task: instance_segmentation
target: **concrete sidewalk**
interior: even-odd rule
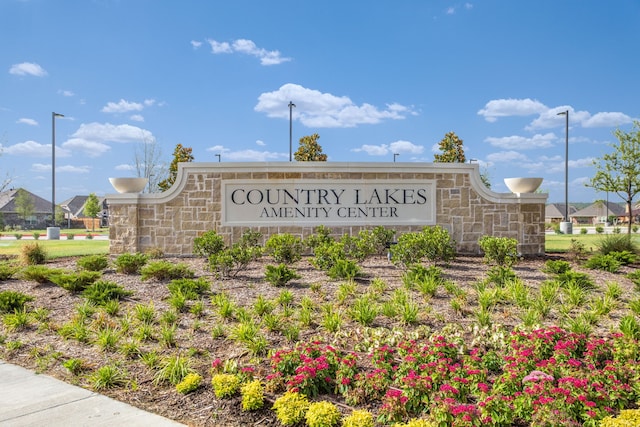
[[[49,376],[36,374],[23,368],[0,360],[0,426],[25,427],[29,426],[38,427],[45,426],[49,427],[102,426],[126,426],[130,427],[141,426],[176,427],[184,425],[79,387],[68,384]]]

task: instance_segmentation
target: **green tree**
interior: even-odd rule
[[[92,219],[92,230],[95,231],[95,219],[97,215],[101,210],[99,200],[95,194],[91,193],[88,197],[85,203],[83,211],[84,215]]]
[[[191,162],[194,160],[194,156],[192,154],[192,148],[188,147],[183,147],[182,144],[177,144],[173,154],[174,157],[169,167],[169,172],[168,177],[164,180],[158,183],[158,187],[159,187],[161,191],[166,191],[172,186],[176,179],[177,175],[178,168],[178,164],[182,162]]]
[[[625,201],[629,218],[628,225],[628,235],[632,230],[632,212],[633,200],[640,190],[640,121],[635,120],[633,124],[633,131],[627,132],[617,129],[614,133],[619,143],[612,143],[613,152],[606,154],[600,159],[595,159],[593,163],[596,169],[596,173],[586,185],[600,192],[614,192]]]
[[[60,205],[56,205],[55,208],[55,218],[54,225],[61,224],[62,224],[65,217],[65,215],[64,211]]]
[[[299,141],[299,146],[298,150],[294,153],[294,157],[296,161],[327,161],[327,155],[322,153],[322,147],[319,145],[318,140],[320,137],[316,132],[312,135],[308,136],[303,136]]]
[[[453,132],[448,132],[439,144],[439,149],[443,154],[434,154],[434,162],[451,163],[465,163],[466,159],[463,147],[463,141]]]
[[[17,191],[15,198],[15,205],[16,211],[19,217],[25,222],[34,214],[35,210],[35,203],[33,198],[31,194],[20,187]]]

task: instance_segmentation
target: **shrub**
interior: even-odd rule
[[[35,240],[39,240],[40,234],[41,233],[35,232],[33,233],[32,234],[32,235],[34,239]]]
[[[621,263],[623,265],[629,265],[635,263],[638,259],[638,255],[629,251],[625,250],[623,251],[610,251],[607,255],[611,256]]]
[[[315,267],[321,270],[327,271],[340,259],[346,259],[346,255],[344,251],[344,244],[341,242],[337,242],[332,240],[327,242],[322,243],[315,247],[314,252],[314,256],[311,262]]]
[[[153,247],[146,249],[144,253],[150,258],[153,259],[160,259],[164,257],[164,253],[162,249],[159,247]]]
[[[360,276],[362,273],[361,269],[356,262],[352,260],[342,259],[338,259],[333,266],[329,269],[327,273],[331,279],[344,279],[351,280],[355,278]]]
[[[244,270],[249,263],[259,258],[262,254],[262,248],[257,246],[246,246],[241,243],[236,243],[231,247],[209,257],[209,265],[210,269],[217,272],[223,277],[232,277],[237,275],[240,271]]]
[[[211,230],[204,233],[201,236],[194,238],[193,249],[194,254],[208,258],[212,255],[216,254],[223,250],[225,246],[224,240],[222,236],[218,235],[216,231]]]
[[[129,296],[133,295],[133,291],[127,290],[118,284],[114,282],[102,280],[99,280],[86,287],[83,292],[83,296],[89,301],[97,305],[103,306],[108,302],[114,300],[119,300]]]
[[[140,253],[125,253],[117,256],[114,262],[116,269],[117,273],[130,274],[138,274],[140,270],[148,261],[148,256],[144,254]]]
[[[427,281],[434,281],[439,282],[442,278],[442,271],[439,267],[435,266],[426,267],[420,264],[413,265],[403,274],[402,279],[406,287],[413,290],[419,283]]]
[[[631,427],[640,425],[640,409],[622,409],[617,417],[607,416],[601,420],[599,426],[602,427]]]
[[[250,411],[259,409],[263,407],[264,403],[264,388],[260,380],[254,380],[245,384],[241,387],[242,405],[242,409],[245,411]]]
[[[305,416],[308,427],[329,427],[336,426],[340,420],[341,414],[335,404],[326,401],[312,402],[309,406]]]
[[[85,271],[79,271],[81,272],[53,274],[49,276],[49,280],[64,289],[71,292],[78,292],[83,290],[101,278],[101,272]]]
[[[286,426],[292,426],[303,421],[309,406],[309,402],[305,395],[288,391],[283,395],[276,399],[274,403],[273,408],[279,421]]]
[[[628,273],[625,277],[631,280],[634,284],[636,288],[636,290],[640,291],[640,270],[635,270],[635,271]]]
[[[20,269],[16,266],[5,262],[0,262],[0,281],[4,281],[10,279],[15,275],[16,275],[19,270]]]
[[[292,269],[283,263],[276,266],[272,265],[266,265],[265,279],[271,284],[277,287],[286,285],[291,280],[300,278],[301,276]]]
[[[31,243],[22,247],[21,252],[21,259],[24,264],[31,265],[35,265],[44,264],[47,258],[47,254],[45,248],[37,243]]]
[[[477,241],[484,254],[486,262],[508,267],[512,266],[517,263],[519,258],[517,250],[517,240],[513,238],[488,236],[483,236]]]
[[[373,415],[368,411],[355,409],[350,415],[343,418],[342,423],[342,427],[374,427],[374,420]]]
[[[69,234],[66,234],[66,239],[69,240],[74,240],[75,235],[71,233],[67,233]]]
[[[77,266],[84,270],[93,271],[101,271],[107,268],[108,264],[108,259],[106,255],[89,255],[80,258],[77,262]]]
[[[176,391],[182,394],[187,394],[192,392],[196,390],[200,387],[202,380],[202,376],[199,374],[194,372],[186,375],[184,379],[176,385]]]
[[[266,241],[265,246],[268,253],[273,257],[276,262],[287,264],[287,265],[295,263],[301,259],[304,246],[302,240],[298,237],[288,233],[283,233],[281,234],[274,234]]]
[[[435,264],[438,262],[447,262],[455,258],[455,242],[453,242],[447,230],[439,226],[433,226],[431,227],[425,227],[421,232],[415,233],[406,233],[400,236],[397,243],[392,250],[392,260],[395,264],[399,264],[406,268],[425,259]]]
[[[614,273],[618,271],[622,264],[613,256],[609,254],[599,254],[593,256],[586,261],[585,266],[586,268],[600,270],[609,272]]]
[[[488,273],[488,281],[502,287],[508,282],[513,280],[517,278],[515,271],[511,267],[502,265],[496,265],[489,268]]]
[[[188,375],[195,372],[191,367],[191,360],[187,357],[178,354],[178,355],[168,357],[162,361],[162,363],[154,378],[154,382],[157,384],[163,382],[168,382],[174,386],[183,381],[186,377]]]
[[[567,261],[563,260],[547,260],[544,265],[542,271],[546,273],[555,274],[560,274],[570,270],[572,265]]]
[[[631,236],[626,234],[609,234],[602,238],[597,244],[599,252],[606,255],[612,252],[620,252],[627,251],[633,253],[638,253],[638,249],[637,246],[631,238]]]
[[[582,234],[583,235],[588,233],[588,232],[587,228],[583,227],[580,230],[580,234]]]
[[[223,373],[213,375],[212,380],[212,384],[215,396],[221,398],[231,397],[237,393],[240,387],[240,380],[238,375]]]
[[[592,278],[585,273],[581,272],[577,272],[569,270],[556,276],[557,281],[561,287],[566,288],[572,285],[578,286],[584,290],[591,290],[596,288],[595,284]]]
[[[34,265],[24,268],[18,275],[24,280],[34,281],[40,284],[46,283],[50,282],[50,276],[60,274],[65,271],[61,269],[54,269],[47,267],[43,265]]]
[[[597,226],[596,225],[595,230],[597,234],[601,234],[604,233],[604,227],[602,226]]]
[[[210,282],[204,278],[179,278],[171,281],[168,285],[168,290],[172,295],[179,294],[185,296],[189,300],[195,300],[210,290],[211,286]]]
[[[307,247],[314,249],[322,245],[333,242],[334,240],[331,236],[332,230],[324,225],[320,225],[314,229],[314,234],[308,236],[304,242]]]
[[[12,313],[18,310],[23,310],[26,303],[31,301],[35,298],[20,292],[8,290],[4,291],[0,291],[0,313]]]
[[[186,278],[192,278],[195,274],[186,264],[182,263],[174,264],[168,261],[164,261],[160,260],[151,262],[145,265],[140,269],[141,279],[143,280],[154,279],[159,281]]]

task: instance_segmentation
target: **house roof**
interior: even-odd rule
[[[616,203],[603,201],[597,201],[589,206],[570,215],[572,217],[604,217],[612,215],[620,216],[625,215],[625,209],[620,205]]]
[[[20,189],[11,189],[0,193],[0,212],[7,213],[13,213],[17,212],[15,201],[17,194]],[[25,191],[31,196],[34,203],[34,213],[50,213],[52,207],[50,202],[26,190],[21,189]]]
[[[561,203],[555,203],[551,204],[547,204],[545,208],[545,218],[564,218],[565,212],[565,204]],[[578,210],[575,207],[569,204],[568,211],[570,216]]]
[[[72,218],[83,218],[87,216],[84,213],[84,208],[89,196],[79,195],[80,196],[75,196],[60,203],[60,205],[63,209],[68,210],[71,214]],[[106,197],[98,197],[98,201],[102,211],[105,211],[107,208],[106,201]]]

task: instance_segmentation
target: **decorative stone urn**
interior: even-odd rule
[[[538,189],[542,182],[544,178],[536,177],[518,177],[514,178],[505,178],[504,181],[509,190],[513,193],[519,194],[520,193],[534,193]]]
[[[148,182],[148,178],[132,177],[118,177],[116,178],[109,178],[109,180],[114,189],[119,193],[139,193],[143,191],[146,186]]]

